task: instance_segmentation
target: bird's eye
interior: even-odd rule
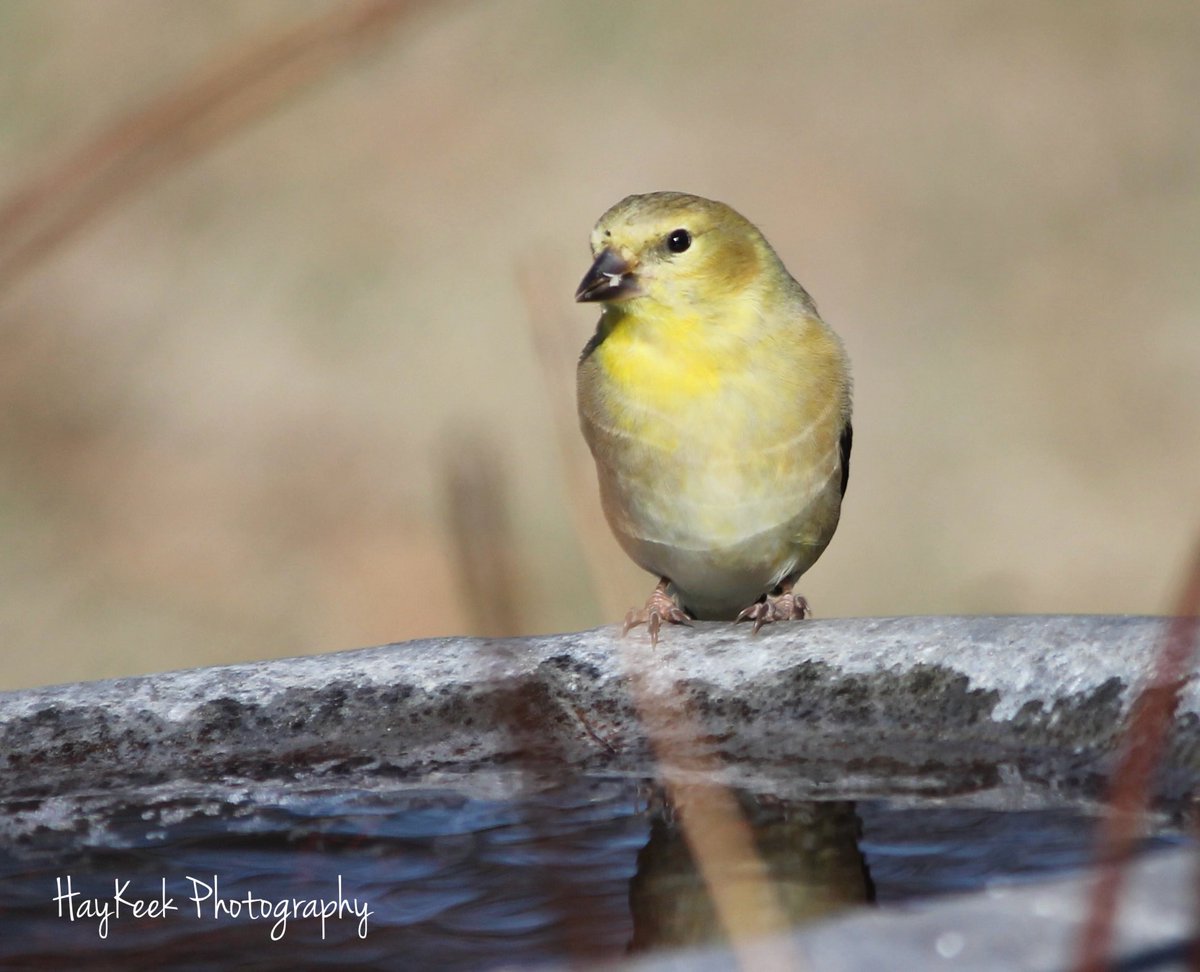
[[[681,253],[689,249],[692,242],[692,236],[687,230],[681,228],[671,232],[667,239],[667,247],[670,252],[675,253]]]

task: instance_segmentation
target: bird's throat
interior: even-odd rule
[[[718,394],[726,382],[741,369],[748,345],[736,321],[724,320],[719,323],[694,315],[659,311],[655,305],[645,302],[649,306],[607,311],[604,326],[607,332],[594,351],[606,380],[623,395],[642,400],[648,407],[658,410],[673,411],[697,400]]]

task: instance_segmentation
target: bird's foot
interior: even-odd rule
[[[811,615],[811,611],[807,601],[802,595],[796,594],[789,587],[783,589],[778,593],[768,594],[743,610],[737,617],[736,622],[753,620],[752,633],[756,633],[765,625],[780,620],[802,620]]]
[[[671,624],[691,625],[692,620],[688,614],[682,610],[667,591],[668,580],[663,579],[653,592],[641,610],[631,609],[626,616],[622,630],[622,638],[634,627],[641,624],[647,624],[652,648],[657,645],[660,627],[664,621]]]

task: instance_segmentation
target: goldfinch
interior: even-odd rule
[[[692,618],[753,620],[755,633],[764,623],[806,617],[808,602],[792,590],[796,581],[819,558],[834,534],[847,484],[852,440],[850,374],[841,339],[820,319],[814,303],[754,225],[725,204],[676,191],[625,197],[602,216],[591,233],[592,264],[577,290],[576,301],[602,304],[597,330],[583,350],[577,370],[578,410],[583,433],[595,460],[604,513],[620,545],[637,564],[661,579],[643,608],[627,614],[624,631],[644,622],[656,644],[662,622],[687,624]]]

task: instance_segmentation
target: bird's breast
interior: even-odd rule
[[[659,565],[646,563],[645,549],[712,551],[733,550],[749,543],[764,557],[777,558],[773,545],[790,549],[807,527],[796,519],[827,492],[839,469],[837,440],[842,420],[841,388],[820,378],[827,370],[806,366],[804,336],[798,325],[781,336],[768,333],[754,341],[734,341],[716,349],[685,338],[672,342],[639,340],[637,335],[610,334],[579,366],[579,403],[582,428],[596,461],[605,511],[618,538],[645,568],[666,573]],[[828,532],[824,523],[812,524],[815,536]]]

